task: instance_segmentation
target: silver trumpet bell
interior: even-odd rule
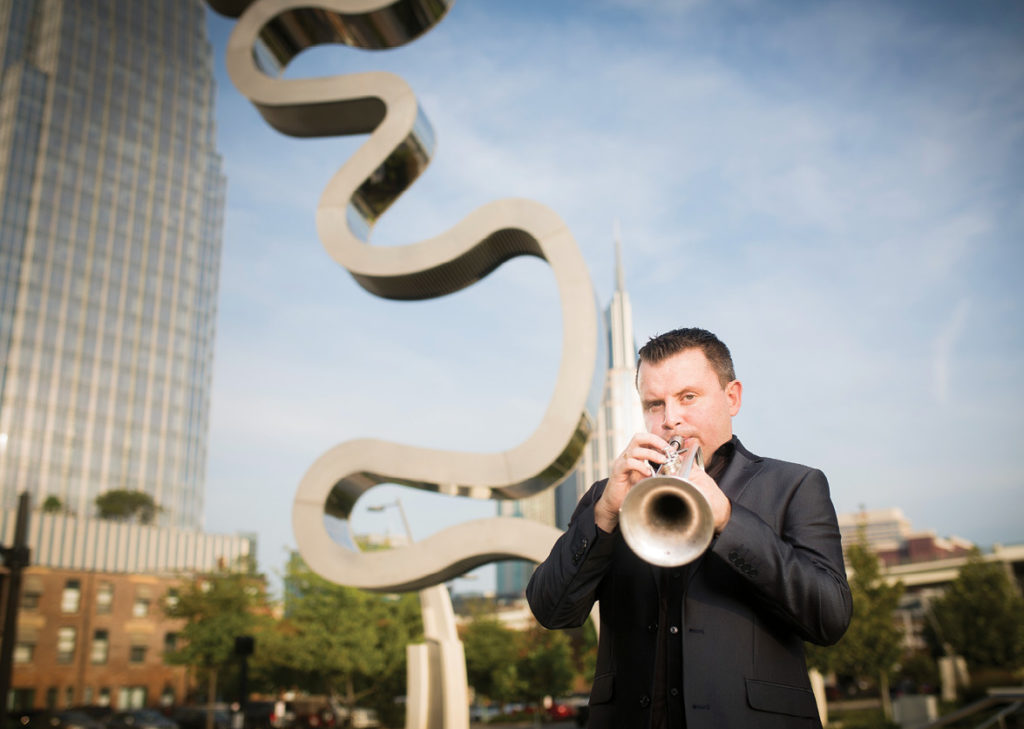
[[[628,545],[641,559],[656,566],[673,567],[690,563],[706,550],[713,537],[714,523],[710,505],[704,495],[687,479],[695,462],[703,468],[702,448],[682,449],[682,439],[674,437],[668,442],[672,448],[667,454],[668,458],[654,476],[644,479],[633,486],[626,496],[620,509],[619,526]]]

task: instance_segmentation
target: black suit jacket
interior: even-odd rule
[[[825,476],[820,470],[753,455],[734,437],[735,455],[718,483],[733,504],[730,521],[699,559],[690,565],[682,613],[676,626],[683,631],[683,692],[686,726],[693,729],[821,727],[805,664],[803,641],[831,645],[844,634],[853,610],[845,573],[839,531]],[[527,589],[527,598],[538,621],[548,629],[582,626],[597,600],[600,607],[598,660],[591,694],[588,726],[594,729],[644,729],[649,726],[658,615],[657,569],[640,560],[625,543],[618,529],[610,535],[597,529],[593,509],[606,484],[607,480],[596,482],[580,500],[566,532],[557,540],[548,558],[536,568]]]

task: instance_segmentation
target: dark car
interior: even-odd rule
[[[105,719],[113,713],[113,708],[109,706],[93,705],[81,705],[67,709],[68,712],[73,712],[77,715],[83,715],[102,725]]]
[[[104,723],[108,729],[180,729],[177,723],[156,711],[149,709],[136,709],[132,710],[115,711]]]
[[[172,709],[168,717],[179,725],[180,729],[206,729],[207,725],[208,714],[212,714],[212,726],[216,729],[231,729],[231,716],[228,710],[222,706],[179,706]]]
[[[63,729],[104,729],[103,723],[97,718],[84,711],[73,709],[69,709],[57,712],[57,716],[61,719]]]
[[[59,724],[59,720],[54,716],[54,712],[42,709],[24,709],[26,710],[8,712],[8,726],[14,729],[47,729],[51,727],[55,727]]]
[[[289,716],[283,702],[279,702],[263,700],[248,700],[245,707],[245,729],[289,729],[294,721],[294,713]],[[278,716],[278,710],[284,708],[282,715]]]
[[[10,712],[8,726],[12,729],[105,729],[101,723],[83,712],[72,710],[57,711],[41,709],[32,709],[19,712]]]

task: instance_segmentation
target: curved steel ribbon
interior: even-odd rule
[[[419,300],[441,296],[471,285],[514,256],[533,255],[550,263],[559,292],[563,325],[562,354],[555,391],[538,428],[523,443],[504,452],[486,454],[433,450],[378,440],[355,440],[342,443],[319,456],[302,479],[294,500],[292,523],[298,546],[311,569],[339,583],[380,591],[415,590],[442,582],[483,564],[512,557],[542,561],[559,531],[521,519],[495,518],[462,523],[416,543],[415,548],[362,553],[333,539],[325,527],[325,513],[347,522],[357,497],[378,483],[397,483],[440,493],[478,498],[522,498],[555,485],[572,471],[590,434],[592,421],[587,409],[600,393],[597,367],[599,326],[594,294],[583,257],[565,223],[550,209],[526,199],[505,199],[486,204],[437,237],[402,246],[377,247],[367,244],[374,223],[427,166],[434,149],[433,132],[408,84],[393,74],[376,72],[296,80],[272,78],[302,50],[320,43],[338,43],[376,49],[395,47],[419,36],[442,18],[452,0],[259,0],[249,5],[242,0],[212,0],[241,16],[228,42],[227,67],[232,81],[275,129],[292,136],[371,135],[326,185],[317,210],[318,232],[327,251],[369,292],[385,298]]]

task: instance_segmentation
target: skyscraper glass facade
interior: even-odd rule
[[[186,528],[201,527],[214,330],[225,182],[214,139],[212,55],[205,31],[205,10],[199,0],[0,0],[0,489],[3,508],[13,508],[19,492],[30,491],[37,505],[53,495],[69,510],[85,517],[93,513],[95,496],[114,489],[148,492],[161,509],[157,523]]]

